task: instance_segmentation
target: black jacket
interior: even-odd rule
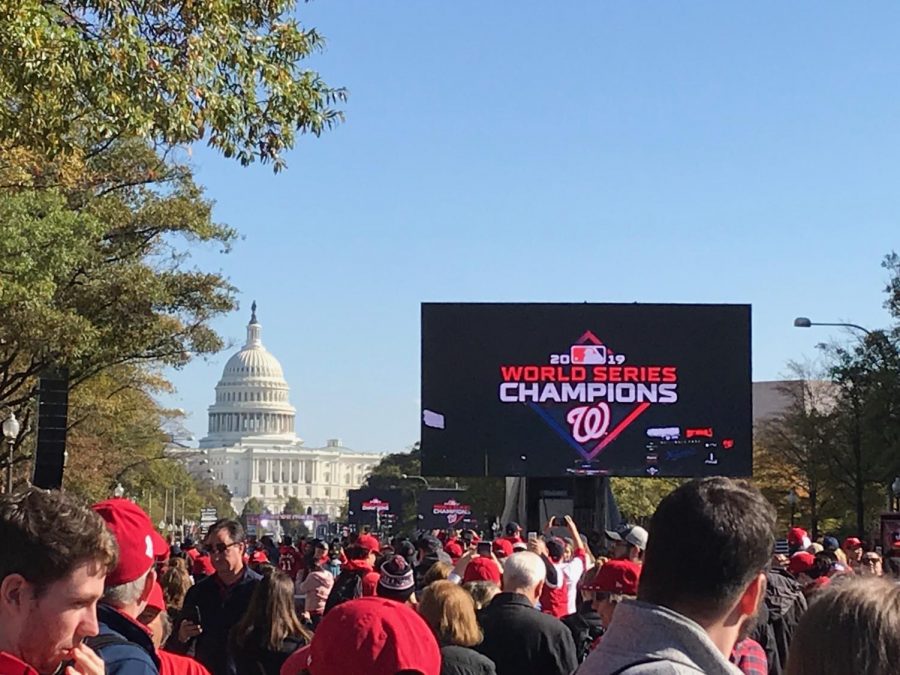
[[[440,675],[496,675],[496,670],[494,663],[487,657],[470,648],[454,645],[443,645],[441,649],[442,663]]]
[[[177,653],[192,655],[214,675],[228,675],[227,658],[228,635],[232,627],[239,622],[249,605],[251,596],[258,582],[262,579],[260,575],[245,566],[243,577],[235,584],[227,588],[219,581],[218,574],[207,577],[190,588],[185,598],[179,620],[173,627],[172,635],[166,647]],[[199,608],[202,628],[203,632],[187,644],[178,643],[178,630],[181,621],[191,616],[194,607]]]
[[[88,639],[87,644],[96,650],[106,666],[106,673],[110,675],[157,675],[159,671],[159,662],[151,639],[146,631],[110,606],[100,603],[97,608],[99,635]]]
[[[576,650],[576,656],[579,663],[583,662],[587,656],[595,640],[604,633],[600,617],[593,609],[591,602],[582,602],[577,612],[560,618],[562,622],[571,631]]]
[[[578,666],[573,639],[570,631],[560,620],[536,610],[525,596],[519,594],[503,592],[494,597],[490,604],[479,612],[479,620],[484,632],[484,641],[475,648],[495,663],[497,675],[571,675]]]
[[[788,653],[795,629],[807,607],[807,601],[800,586],[787,572],[775,569],[766,572],[767,582],[764,605],[760,608],[756,630],[751,637],[760,643],[766,653],[769,667],[769,675],[781,675],[785,667]]]
[[[287,658],[295,651],[307,643],[303,638],[288,637],[282,644],[279,650],[273,650],[258,648],[238,648],[233,638],[229,643],[228,670],[232,675],[279,675],[281,667]]]

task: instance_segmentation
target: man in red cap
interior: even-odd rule
[[[195,584],[188,592],[171,637],[167,643],[167,648],[177,653],[186,653],[195,657],[214,675],[228,675],[226,656],[229,632],[241,619],[248,608],[253,591],[262,577],[247,566],[244,560],[246,549],[244,528],[239,521],[228,519],[220,519],[210,527],[206,542],[215,574]]]
[[[92,509],[102,517],[119,546],[119,559],[115,568],[107,575],[103,598],[98,606],[99,636],[88,641],[104,660],[108,672],[120,675],[156,675],[159,671],[159,660],[148,629],[137,620],[145,608],[156,581],[155,560],[169,553],[168,544],[156,531],[149,517],[139,506],[125,498],[113,498],[93,505]]]
[[[593,593],[593,607],[599,616],[604,629],[608,630],[612,622],[616,607],[621,600],[632,600],[637,597],[638,587],[642,566],[630,560],[619,560],[610,560],[602,565],[592,580],[583,586],[583,591],[589,591]]]
[[[29,488],[0,496],[0,644],[0,674],[9,675],[48,675],[59,671],[62,663],[68,663],[66,675],[102,675],[105,671],[103,662],[82,640],[98,633],[96,605],[103,592],[104,579],[109,568],[115,564],[117,553],[115,541],[97,515],[70,495],[56,491]]]
[[[860,572],[861,562],[864,550],[862,542],[859,538],[851,536],[846,538],[843,542],[842,549],[846,555],[848,563],[852,570],[857,573]]]
[[[281,674],[292,675],[307,672],[313,675],[394,675],[401,673],[420,675],[441,675],[441,653],[434,634],[425,621],[410,607],[385,598],[366,597],[345,602],[326,614],[319,626],[309,647],[297,651],[282,665]]]

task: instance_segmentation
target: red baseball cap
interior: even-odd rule
[[[787,537],[789,545],[805,547],[810,545],[808,543],[804,546],[805,540],[808,541],[808,534],[804,529],[795,527],[790,529]]]
[[[252,553],[249,559],[249,563],[260,564],[266,564],[270,562],[268,557],[265,551],[261,550],[257,550]]]
[[[467,583],[473,581],[491,581],[499,585],[501,582],[501,573],[493,559],[486,557],[475,557],[470,561],[465,570],[463,577],[463,583]]]
[[[846,551],[850,550],[854,550],[862,547],[862,543],[860,539],[852,536],[845,539],[841,548]]]
[[[809,552],[801,551],[793,554],[790,558],[788,566],[788,571],[795,575],[800,573],[809,571],[815,565],[815,556]]]
[[[118,586],[137,580],[151,568],[158,557],[168,557],[169,548],[166,542],[156,531],[148,515],[137,505],[125,498],[112,498],[93,505],[92,509],[102,517],[108,529],[116,539],[119,549],[119,559],[116,568],[106,576],[106,587]]]
[[[369,675],[394,675],[400,671],[428,675],[441,675],[441,654],[433,632],[415,610],[405,604],[374,595],[344,602],[327,613],[317,628],[309,650],[306,666],[312,675],[346,675],[350,673],[365,673]]]
[[[508,539],[502,538],[497,538],[492,543],[492,549],[497,557],[507,557],[513,555],[513,545]]]
[[[370,534],[360,534],[356,541],[356,545],[360,546],[368,550],[378,552],[380,551],[381,546],[378,538]]]
[[[642,569],[641,565],[629,560],[619,559],[612,559],[603,564],[593,578],[583,586],[583,590],[636,596]]]
[[[162,588],[158,582],[154,583],[147,601],[147,607],[155,609],[159,611],[166,611],[166,605]]]

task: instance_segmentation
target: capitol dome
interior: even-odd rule
[[[226,364],[221,378],[216,386],[216,401],[209,409],[209,426],[207,444],[228,444],[238,442],[249,437],[264,437],[275,441],[294,442],[300,441],[295,434],[295,408],[288,402],[289,387],[284,378],[281,364],[262,344],[261,327],[256,315],[256,303],[253,302],[250,322],[247,327],[247,341],[240,351],[231,356]]]

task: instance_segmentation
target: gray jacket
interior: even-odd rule
[[[725,658],[698,624],[684,616],[666,608],[638,601],[623,601],[616,607],[614,620],[598,646],[585,660],[577,675],[610,675],[621,673],[625,675],[694,675],[701,673],[708,675],[741,675],[741,671]]]

